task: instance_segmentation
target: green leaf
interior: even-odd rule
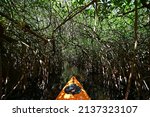
[[[83,2],[86,0],[79,0],[78,2],[80,5],[84,3]]]

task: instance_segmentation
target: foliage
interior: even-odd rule
[[[79,75],[80,76],[78,80],[83,84],[83,86],[92,99],[150,99],[150,29],[150,9],[148,0],[144,1],[140,0],[74,0],[0,0],[0,71],[0,88],[3,91],[0,91],[1,99],[55,99],[63,86],[73,74]]]

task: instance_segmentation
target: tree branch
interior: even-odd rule
[[[23,22],[23,26],[19,21],[15,20],[7,15],[1,12],[0,11],[0,15],[3,17],[4,17],[10,21],[16,24],[18,27],[19,28],[24,31],[29,33],[30,34],[34,35],[35,36],[40,39],[41,39],[45,42],[48,42],[48,40],[43,37],[32,30],[30,26],[28,26],[30,25],[25,22]]]
[[[96,31],[93,30],[93,28],[83,23],[77,21],[73,21],[84,26],[85,27],[89,28],[92,32],[93,34],[94,32],[94,34],[98,40],[101,40],[99,36],[96,32]]]
[[[52,36],[53,36],[56,31],[63,25],[68,21],[80,13],[88,7],[96,1],[94,0],[91,1],[91,2],[84,6],[75,13],[72,13],[70,16],[70,14],[65,18],[63,22],[56,27],[53,31]]]
[[[95,2],[95,0],[92,0],[91,2],[86,5],[82,7],[81,6],[81,10],[80,8],[77,12],[74,13],[73,11],[72,14],[70,14],[66,17],[62,23],[61,23],[53,30],[52,34],[51,38],[52,37],[51,43],[52,43],[53,48],[52,52],[53,50],[53,57],[55,53],[56,48],[55,50],[55,39],[54,35],[56,31],[68,21],[80,13],[84,10]]]
[[[121,17],[130,13],[135,12],[135,7],[134,9],[124,13],[117,16]],[[143,6],[142,6],[136,9],[141,9],[145,7]]]
[[[136,78],[138,76],[134,73],[136,73],[136,68],[135,70],[136,64],[136,59],[137,51],[138,37],[138,9],[137,8],[138,0],[135,0],[135,4],[134,2],[135,6],[135,11],[134,26],[134,42],[133,53],[134,51],[132,59],[133,59],[133,60],[131,64],[131,70],[128,80],[127,87],[125,95],[125,99],[127,100],[128,99],[131,87],[131,84],[133,79],[133,75],[135,75]],[[138,88],[140,88],[139,86]],[[140,93],[139,94],[140,96]]]

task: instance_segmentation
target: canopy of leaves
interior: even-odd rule
[[[0,93],[1,99],[55,99],[64,85],[72,75],[77,75],[79,80],[83,85],[83,86],[92,99],[150,99],[150,0],[0,0],[0,89],[1,89]]]

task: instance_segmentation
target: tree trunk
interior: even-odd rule
[[[137,51],[138,37],[138,10],[137,6],[138,0],[135,0],[134,5],[135,3],[135,12],[134,27],[134,43],[133,54],[131,64],[131,68],[130,75],[129,75],[127,87],[125,95],[125,99],[127,100],[130,92],[131,85],[133,78],[133,76],[137,77],[136,73],[137,75],[136,70],[136,57]]]

